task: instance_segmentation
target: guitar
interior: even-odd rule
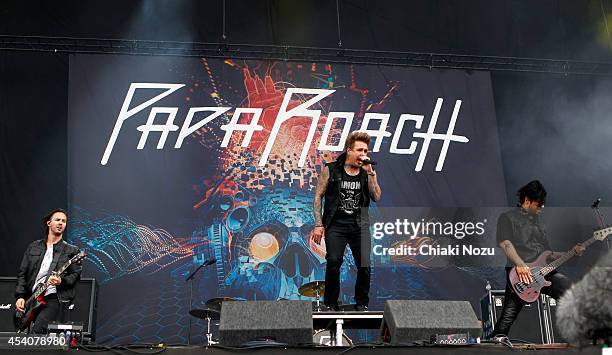
[[[516,271],[516,267],[512,268],[509,274],[509,279],[513,289],[522,300],[529,303],[536,301],[539,297],[542,288],[552,285],[550,281],[545,280],[545,276],[576,255],[576,251],[573,249],[563,254],[559,259],[547,264],[547,259],[552,255],[553,251],[545,251],[534,261],[526,265],[530,267],[533,280],[530,284],[526,284],[520,280]],[[612,227],[608,227],[594,232],[592,237],[581,244],[586,248],[597,240],[602,241],[610,234],[612,234]]]
[[[45,293],[50,285],[49,282],[49,278],[44,282],[42,282],[37,285],[32,295],[25,301],[25,311],[16,311],[13,320],[16,331],[21,332],[28,328],[37,316],[38,308],[45,303],[44,299]],[[80,261],[86,257],[85,251],[81,251],[68,261],[57,271],[52,271],[52,275],[59,276],[63,274],[69,266]]]

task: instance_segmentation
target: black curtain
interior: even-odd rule
[[[43,236],[43,227],[42,218],[47,212],[55,208],[67,208],[67,105],[68,59],[66,55],[0,51],[0,245],[0,275],[14,276],[21,260],[22,254],[28,243]]]

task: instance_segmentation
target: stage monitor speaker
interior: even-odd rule
[[[542,316],[541,297],[536,302],[525,304],[517,317],[510,330],[508,336],[512,340],[520,340],[531,343],[542,344],[548,343],[547,338],[547,329]],[[503,307],[505,295],[505,290],[491,290],[491,299],[489,300],[488,292],[481,300],[481,309],[483,318],[484,336],[489,337],[495,335],[493,327],[501,315]]]
[[[0,277],[0,332],[14,332],[15,328],[13,322],[13,317],[15,310],[15,306],[14,304],[16,300],[14,296],[15,292],[16,282],[16,277]]]
[[[468,301],[422,300],[388,300],[385,304],[381,333],[382,341],[396,345],[420,341],[429,341],[432,335],[463,334],[468,334],[473,337],[479,337],[482,332],[481,326],[471,305]]]
[[[240,346],[251,341],[262,340],[268,340],[291,345],[308,344],[312,343],[313,335],[312,301],[236,301],[223,303],[221,310],[221,323],[219,329],[221,346]]]
[[[83,336],[89,340],[95,340],[95,330],[97,303],[97,284],[95,278],[82,278],[76,286],[76,295],[72,302],[67,307],[64,317],[64,322],[83,322]]]

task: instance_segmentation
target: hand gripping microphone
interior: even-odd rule
[[[369,164],[375,166],[373,165],[378,165],[376,164],[378,163],[368,158],[361,160],[364,165],[368,165]]]

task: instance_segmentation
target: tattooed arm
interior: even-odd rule
[[[381,189],[378,183],[377,179],[377,175],[375,171],[372,171],[372,173],[368,173],[369,177],[368,178],[368,186],[371,197],[375,202],[379,201],[381,197]]]
[[[509,260],[516,265],[516,270],[519,280],[527,284],[531,283],[533,280],[530,269],[518,254],[512,243],[508,240],[502,240],[499,244]]]

